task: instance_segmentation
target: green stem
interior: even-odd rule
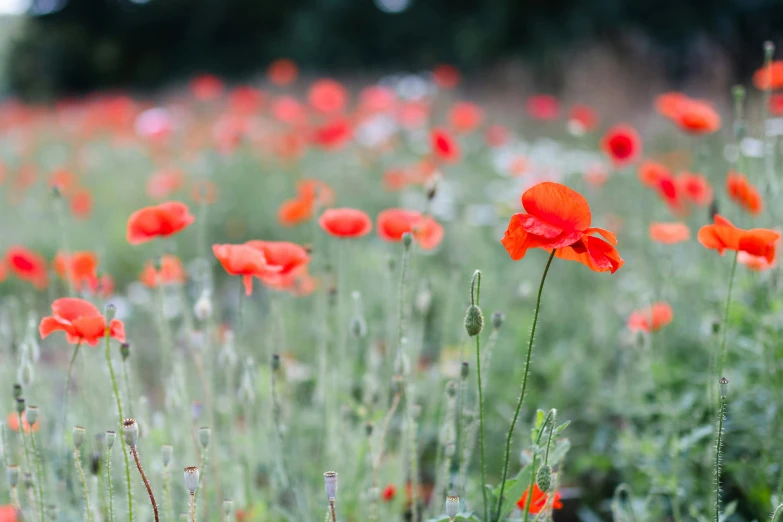
[[[537,457],[537,453],[534,451],[531,466],[531,476],[529,486],[527,492],[527,496],[525,505],[523,522],[527,522],[531,505],[537,470],[536,465]],[[538,446],[545,428],[551,421],[552,425],[550,429],[550,442],[553,429],[554,431],[555,410],[553,409],[548,412],[537,434],[535,441],[535,445]],[[548,447],[547,452],[546,458],[548,458]],[[500,515],[498,512],[498,522]]]
[[[73,372],[73,368],[81,346],[81,340],[76,344],[68,365],[64,396],[63,419],[62,425],[63,435],[61,439],[63,442],[66,436],[66,432],[68,404],[69,395]]]
[[[119,389],[111,358],[110,345],[110,330],[107,325],[105,336],[105,356],[109,370],[113,391],[114,392],[119,420],[119,434],[123,434],[123,414]],[[129,522],[133,522],[133,512],[132,489],[130,464],[127,452],[123,450],[124,461],[125,465],[128,502],[128,518]]]
[[[718,429],[716,444],[714,469],[716,486],[715,493],[715,505],[714,522],[719,522],[720,512],[720,486],[721,464],[721,453],[723,429],[723,421],[725,414],[726,399],[722,396],[720,405]]]
[[[780,513],[783,512],[783,504],[779,504],[773,513],[771,517],[770,522],[777,522],[780,517]]]
[[[505,448],[505,453],[500,493],[497,507],[495,521],[499,522],[500,515],[503,502],[503,495],[506,483],[510,454],[511,442],[514,430],[523,402],[528,380],[534,338],[538,319],[544,283],[556,251],[553,248],[544,270],[538,291],[537,298],[527,353],[523,380],[520,394],[510,428],[506,439]]]
[[[106,465],[106,475],[108,491],[109,518],[109,522],[114,522],[113,501],[113,491],[112,474],[111,470],[112,468],[111,447],[107,448]]]
[[[133,411],[132,406],[130,381],[129,376],[128,365],[127,360],[123,359],[122,365],[123,369],[123,377],[126,390],[126,398],[130,417],[133,417]]]
[[[90,507],[89,498],[89,492],[85,476],[81,465],[80,458],[80,453],[78,447],[74,451],[74,461],[82,483],[83,492],[86,514],[87,521],[90,522],[92,521],[92,512]]]
[[[170,472],[167,464],[164,468],[163,482],[164,500],[166,503],[168,520],[172,522],[175,520],[172,500],[170,488]]]
[[[483,499],[483,512],[484,520],[488,520],[488,507],[486,487],[485,453],[484,440],[484,408],[481,369],[480,340],[480,332],[475,335],[478,397],[479,419],[479,436],[480,458],[481,487]],[[480,271],[476,270],[474,274],[473,281],[471,285],[471,305],[479,306],[481,275]],[[474,300],[474,286],[476,291]]]
[[[552,416],[551,420],[550,429],[548,437],[545,455],[544,464],[547,465],[554,431],[556,422],[556,410],[552,409],[551,412]],[[542,428],[543,431],[543,425]]]
[[[36,469],[36,474],[38,489],[38,499],[40,518],[41,522],[44,522],[44,512],[43,489],[43,483],[41,467],[37,449],[35,442],[34,432],[31,426],[30,435],[32,448]]]
[[[17,415],[19,427],[19,433],[22,440],[24,450],[25,460],[26,466],[28,470],[32,469],[30,456],[26,439],[25,435],[25,431],[23,419],[22,414],[18,412]],[[30,426],[30,430],[32,433],[32,426]]]
[[[738,257],[738,252],[735,254],[731,270],[725,306],[722,327],[722,338],[720,346],[718,374],[717,377],[718,379],[722,377],[726,361],[726,347],[728,327],[729,313],[735,276]]]

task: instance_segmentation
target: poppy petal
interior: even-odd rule
[[[599,272],[604,272],[608,271],[613,273],[623,265],[624,261],[614,247],[602,239],[591,236],[585,236],[581,241],[568,247],[557,249],[555,256],[562,259],[580,262],[592,270]]]
[[[522,197],[522,204],[528,213],[553,226],[566,231],[578,230],[583,231],[590,226],[591,216],[589,205],[585,198],[575,191],[563,185],[552,182],[544,182],[536,185],[526,191]]]

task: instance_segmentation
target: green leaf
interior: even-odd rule
[[[565,429],[570,425],[571,421],[570,420],[565,422],[556,428],[555,433],[557,435],[558,435]]]
[[[525,466],[514,479],[507,481],[507,486],[505,492],[505,499],[501,513],[500,520],[505,520],[513,510],[517,501],[528,487],[530,483],[530,471]]]
[[[550,451],[548,463],[551,466],[555,466],[560,464],[565,457],[571,446],[570,440],[566,439],[560,439],[556,441],[554,447]]]
[[[542,409],[538,409],[536,414],[536,418],[535,425],[536,430],[540,430],[542,426],[545,419],[545,413]]]

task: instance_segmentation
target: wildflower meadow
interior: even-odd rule
[[[783,510],[783,364],[783,302],[777,253],[783,222],[781,202],[783,63],[767,43],[754,76],[716,100],[701,99],[698,92],[662,91],[627,120],[593,108],[586,100],[520,92],[518,106],[499,112],[465,90],[460,71],[451,65],[359,83],[304,75],[292,60],[276,60],[259,80],[238,84],[204,73],[180,88],[142,96],[113,92],[38,106],[7,99],[0,104],[0,347],[0,522],[34,521],[475,522],[524,521],[735,522],[778,518]]]

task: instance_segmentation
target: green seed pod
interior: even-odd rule
[[[552,478],[552,468],[547,464],[540,467],[536,475],[536,483],[540,490],[545,493],[549,491],[551,486]]]
[[[482,331],[484,320],[481,309],[476,305],[471,305],[467,308],[464,324],[468,335],[472,337],[477,335]]]
[[[93,452],[91,456],[90,467],[91,472],[93,476],[97,476],[100,472],[101,462],[102,461],[100,452]]]
[[[75,448],[79,448],[82,444],[84,440],[85,434],[85,429],[80,426],[74,426],[72,433],[72,442]]]
[[[452,397],[456,396],[458,389],[457,383],[454,381],[449,381],[446,386],[446,390],[447,396]]]
[[[460,375],[462,379],[466,379],[469,375],[469,364],[466,360],[461,363],[460,371]]]
[[[23,397],[18,397],[16,400],[16,411],[20,414],[22,414],[25,410],[26,409],[25,400]]]
[[[27,423],[31,426],[34,425],[38,418],[38,407],[33,405],[29,405],[31,406],[27,406],[25,415]]]
[[[198,434],[198,438],[200,443],[202,447],[206,449],[210,443],[211,435],[211,429],[208,427],[200,427]]]
[[[406,250],[411,246],[412,240],[412,234],[409,232],[405,232],[402,236],[402,241],[403,245]]]
[[[123,420],[123,439],[126,444],[131,447],[135,447],[137,443],[139,434],[139,430],[137,422],[131,418]]]
[[[501,327],[505,319],[504,313],[497,311],[492,314],[492,319],[491,317],[493,328],[497,329]]]
[[[16,383],[13,386],[13,395],[14,399],[21,397],[22,393],[22,387],[20,384]]]
[[[195,494],[196,489],[198,488],[199,478],[199,469],[194,466],[189,466],[184,469],[184,481],[187,488],[191,495]]]
[[[10,486],[14,487],[18,484],[20,471],[18,465],[10,464],[6,468],[7,475],[7,479]]]
[[[281,363],[279,354],[273,354],[272,356],[271,363],[271,367],[272,371],[276,372],[280,369]]]
[[[719,381],[719,391],[721,399],[725,399],[727,395],[728,379],[724,377],[722,377]]]
[[[106,320],[108,324],[110,322],[115,318],[116,314],[116,306],[112,304],[108,304],[106,307]]]
[[[130,354],[130,345],[127,343],[122,343],[120,347],[120,353],[123,360],[123,361],[127,360]]]
[[[458,496],[447,496],[445,506],[446,515],[452,520],[454,519],[459,511],[459,506],[460,500]]]
[[[116,432],[111,430],[107,430],[105,433],[105,441],[108,449],[110,450],[113,446],[116,439]]]

